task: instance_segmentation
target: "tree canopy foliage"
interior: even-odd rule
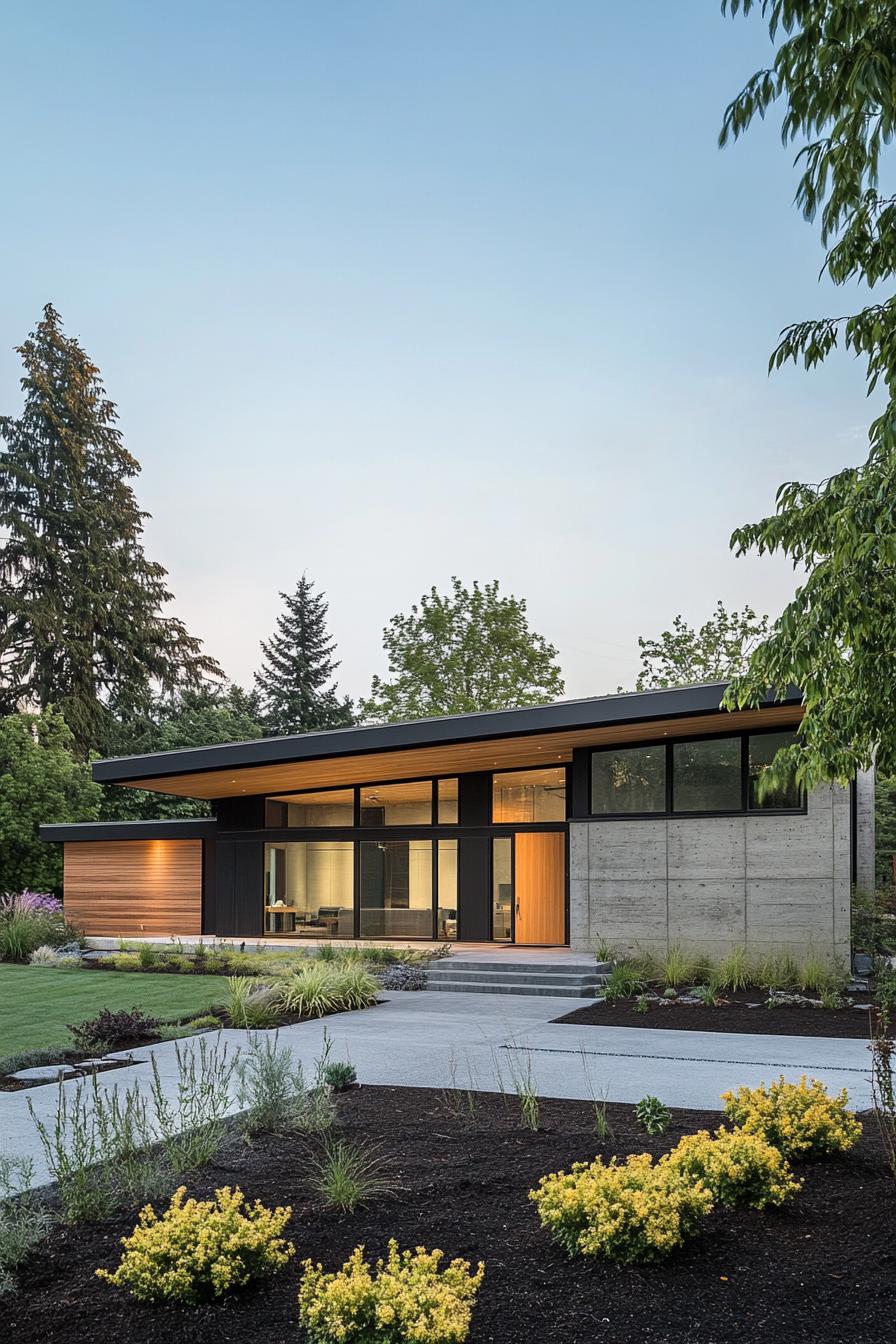
[[[395,614],[383,634],[391,681],[373,677],[370,696],[359,705],[364,721],[390,722],[546,703],[563,696],[564,683],[557,661],[557,649],[529,627],[526,600],[501,595],[498,580],[466,587],[455,576],[450,594],[440,595],[434,586],[407,614]]]
[[[87,821],[97,818],[102,795],[101,790],[91,779],[89,766],[72,758],[73,737],[60,713],[49,707],[42,715],[15,713],[0,718],[0,892],[19,891],[28,888],[41,891],[60,889],[62,881],[62,848],[40,841],[37,828],[42,824]]]
[[[750,652],[769,632],[768,616],[758,616],[748,604],[742,612],[735,610],[728,612],[720,600],[711,618],[698,628],[690,626],[680,614],[674,617],[671,629],[663,631],[657,639],[639,638],[641,668],[634,689],[641,691],[728,680],[746,670]]]
[[[57,706],[69,727],[79,757],[104,747],[114,719],[138,716],[154,696],[220,676],[220,669],[178,619],[163,612],[171,597],[164,568],[146,557],[141,539],[146,515],[139,509],[131,483],[140,466],[123,446],[115,405],[107,399],[98,371],[75,338],[64,335],[60,316],[49,303],[35,332],[22,345],[24,407],[19,417],[0,416],[0,532],[5,533],[0,551],[0,708],[6,711]]]
[[[109,747],[111,755],[145,754],[182,748],[194,748],[259,738],[264,735],[258,698],[235,685],[186,688],[169,697],[159,697],[152,704],[147,714],[139,720],[117,725]],[[102,816],[116,820],[163,819],[209,815],[210,809],[208,802],[130,788],[103,786]]]
[[[327,625],[328,604],[324,594],[315,591],[315,585],[303,573],[293,594],[280,593],[285,609],[278,618],[272,639],[262,642],[262,667],[255,677],[266,732],[275,736],[348,726],[355,721],[351,698],[339,696],[332,678],[340,663],[334,658],[335,642],[329,636]]]
[[[848,778],[876,755],[883,772],[896,772],[896,698],[892,689],[896,652],[896,399],[896,198],[882,190],[885,152],[896,129],[896,4],[891,0],[724,0],[723,12],[748,15],[757,10],[767,24],[775,50],[770,66],[755,73],[726,110],[720,140],[724,146],[780,104],[784,144],[799,142],[796,202],[806,220],[817,224],[826,253],[824,272],[836,286],[858,283],[885,292],[855,313],[799,322],[785,329],[769,363],[774,370],[791,361],[813,370],[840,347],[864,361],[868,391],[882,389],[887,405],[870,426],[868,459],[819,483],[786,482],[778,489],[775,514],[737,529],[731,540],[736,552],[783,553],[804,576],[795,596],[728,692],[730,706],[755,705],[769,689],[799,684],[807,707],[798,744],[780,768],[796,767],[804,783]]]

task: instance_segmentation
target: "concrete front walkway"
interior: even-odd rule
[[[332,1060],[350,1059],[362,1083],[513,1092],[513,1073],[531,1072],[540,1096],[588,1100],[591,1095],[631,1104],[650,1092],[673,1107],[721,1109],[720,1093],[743,1084],[755,1085],[781,1075],[795,1082],[804,1073],[821,1079],[831,1092],[846,1086],[852,1107],[861,1110],[871,1106],[869,1049],[862,1040],[671,1031],[638,1028],[556,1025],[551,1020],[582,1005],[581,999],[426,992],[388,994],[379,1007],[280,1029],[280,1044],[289,1044],[310,1075],[327,1033],[332,1043]],[[36,1182],[47,1180],[46,1162],[26,1104],[29,1098],[38,1115],[50,1121],[56,1110],[57,1087],[44,1086],[17,1093],[0,1093],[0,1152],[33,1158]],[[167,1090],[173,1097],[178,1079],[174,1043],[164,1043],[134,1052],[140,1063],[98,1076],[103,1090],[146,1083],[150,1075],[149,1054],[154,1054]],[[246,1032],[229,1030],[204,1037],[208,1042],[226,1041],[231,1052],[246,1046]],[[195,1037],[180,1048],[195,1049]],[[62,1084],[68,1092],[77,1084]]]

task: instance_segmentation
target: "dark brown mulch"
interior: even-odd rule
[[[716,1007],[670,1003],[651,1004],[646,1013],[636,1011],[637,1000],[633,998],[601,1003],[590,1003],[555,1020],[565,1024],[783,1035],[869,1039],[871,1034],[871,1005],[866,1003],[864,1011],[848,1007],[837,1009],[798,1007],[747,1007],[764,999],[761,991],[725,995],[726,1002]]]
[[[309,1191],[307,1154],[300,1142],[286,1137],[261,1137],[250,1150],[242,1146],[189,1184],[190,1192],[206,1196],[217,1186],[238,1183],[249,1197],[292,1205],[296,1262],[305,1255],[336,1269],[359,1242],[372,1257],[384,1252],[390,1235],[406,1246],[441,1247],[448,1255],[486,1261],[486,1277],[473,1318],[470,1344],[722,1344],[761,1340],[765,1344],[875,1344],[892,1337],[896,1300],[893,1181],[887,1172],[876,1127],[870,1119],[860,1145],[843,1159],[801,1168],[806,1187],[786,1211],[713,1214],[703,1235],[662,1265],[628,1268],[569,1259],[549,1241],[526,1194],[541,1175],[602,1152],[663,1151],[689,1130],[718,1124],[718,1113],[676,1111],[668,1135],[652,1141],[635,1128],[630,1106],[607,1107],[617,1140],[598,1143],[589,1104],[543,1101],[539,1133],[519,1129],[515,1099],[479,1095],[472,1120],[464,1123],[435,1091],[365,1087],[347,1094],[340,1103],[341,1129],[350,1138],[380,1142],[398,1186],[353,1216],[324,1210]],[[297,1262],[266,1283],[200,1309],[140,1305],[94,1277],[94,1268],[117,1263],[119,1238],[133,1227],[136,1210],[101,1225],[57,1230],[20,1274],[20,1292],[0,1298],[0,1337],[22,1344],[128,1340],[130,1344],[302,1344],[296,1308]]]

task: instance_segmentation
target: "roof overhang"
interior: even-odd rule
[[[795,688],[753,710],[729,712],[719,709],[726,685],[716,684],[564,702],[549,705],[315,733],[98,761],[92,767],[96,781],[199,799],[214,799],[495,769],[570,761],[574,748],[767,727],[796,725],[802,715],[801,697]]]

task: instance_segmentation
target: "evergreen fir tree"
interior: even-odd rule
[[[60,317],[49,303],[36,330],[22,346],[24,407],[18,418],[0,416],[0,534],[5,534],[0,551],[0,706],[3,710],[58,706],[71,730],[79,756],[104,748],[112,716],[138,716],[154,695],[220,677],[220,669],[178,619],[161,614],[170,597],[164,568],[145,557],[141,538],[146,514],[140,511],[131,484],[140,466],[123,446],[114,404],[106,398],[99,372],[76,339],[64,335]]]
[[[341,698],[331,680],[339,662],[332,657],[336,646],[327,632],[328,605],[324,594],[315,592],[314,584],[303,574],[292,595],[280,593],[286,610],[278,617],[273,638],[261,643],[263,663],[254,680],[260,696],[266,731],[270,735],[289,734],[347,726],[355,722],[351,698]]]

